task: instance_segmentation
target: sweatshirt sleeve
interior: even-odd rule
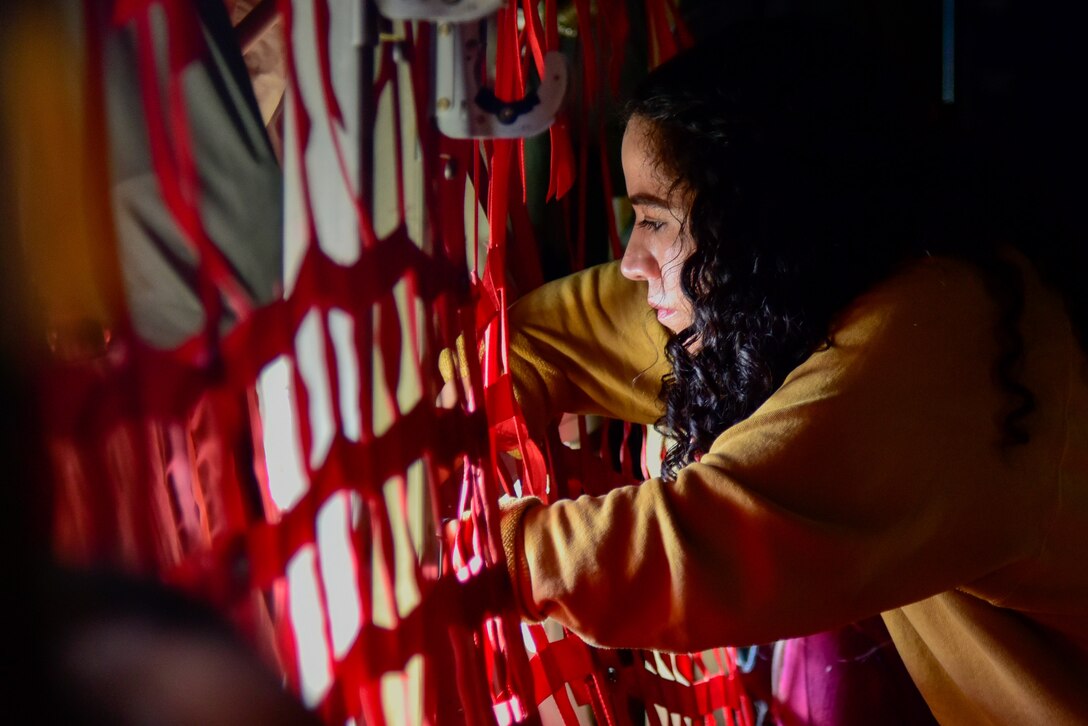
[[[1007,404],[991,373],[997,353],[994,330],[996,312],[980,282],[961,265],[932,261],[869,292],[849,309],[832,332],[833,345],[810,356],[750,418],[723,432],[700,462],[684,468],[672,484],[655,479],[607,494],[520,510],[516,554],[524,571],[523,606],[526,615],[553,617],[591,641],[605,646],[690,651],[718,645],[758,643],[826,629],[967,584],[1030,553],[1041,541],[1040,493],[1015,474],[1029,463],[1000,451],[997,423]]]
[[[668,366],[664,351],[667,334],[648,305],[646,285],[623,278],[617,262],[598,266],[542,286],[516,302],[509,311],[510,345],[510,368],[517,397],[530,427],[535,431],[563,413],[598,414],[638,423],[652,423],[660,417],[662,410],[657,397]]]

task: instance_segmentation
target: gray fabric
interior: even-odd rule
[[[282,174],[263,127],[251,85],[222,0],[198,0],[198,8],[208,52],[184,73],[184,87],[200,183],[202,217],[209,236],[230,262],[240,283],[257,304],[269,302],[279,293],[282,270]],[[134,28],[107,31],[105,70],[114,213],[128,304],[136,330],[145,340],[158,347],[174,347],[201,330],[205,318],[198,298],[195,254],[163,202],[152,165],[138,75]],[[160,14],[155,20],[161,87],[165,103],[166,77],[165,22]],[[237,316],[227,307],[223,328],[229,328]]]

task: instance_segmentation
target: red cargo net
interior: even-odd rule
[[[322,112],[301,101],[298,66],[290,50],[287,65],[295,133],[283,143],[303,158],[319,124],[331,137],[358,231],[358,256],[349,264],[332,258],[321,244],[306,164],[298,169],[305,249],[286,296],[262,307],[249,299],[203,225],[189,114],[181,76],[189,62],[205,51],[191,2],[132,0],[117,3],[115,22],[135,28],[148,136],[159,192],[193,250],[205,328],[174,351],[155,351],[133,333],[123,309],[95,357],[56,365],[48,375],[46,410],[57,475],[57,550],[68,562],[120,564],[200,595],[230,615],[254,640],[271,646],[288,684],[331,724],[405,719],[429,723],[537,723],[542,703],[565,724],[579,723],[577,708],[588,706],[600,724],[630,723],[637,709],[734,724],[755,722],[731,649],[665,659],[648,653],[596,650],[572,634],[522,626],[513,605],[498,529],[498,498],[515,488],[547,498],[599,491],[628,480],[587,451],[565,453],[555,436],[545,452],[530,441],[507,374],[505,309],[511,301],[510,271],[523,289],[543,280],[527,206],[523,140],[458,141],[439,137],[429,116],[432,25],[406,23],[396,41],[379,43],[374,86],[362,89],[374,104],[384,91],[394,97],[394,159],[417,143],[422,158],[424,231],[414,240],[408,232],[404,168],[393,165],[399,223],[389,235],[376,235],[370,204],[353,182],[341,139],[344,121],[332,80],[328,7],[321,0],[278,3],[287,37],[317,48]],[[561,115],[551,129],[549,199],[557,200],[570,229],[572,267],[584,266],[586,218],[604,213],[612,255],[621,255],[599,99],[615,93],[630,30],[624,2],[576,0],[582,99],[577,122]],[[523,96],[532,65],[542,70],[544,53],[560,47],[556,1],[525,2],[498,11],[495,93],[505,100]],[[274,365],[287,385],[303,488],[285,505],[271,490],[262,426],[274,425],[257,382]],[[659,63],[688,41],[670,0],[645,0],[652,60]],[[459,340],[483,355],[453,377],[461,404],[448,410],[433,404],[442,386],[436,359]],[[491,222],[485,267],[466,249],[465,197],[469,183]],[[442,521],[467,512],[476,533],[468,552],[442,553]],[[305,571],[319,606],[311,627],[304,625],[292,568]],[[587,168],[595,146],[604,182],[605,209],[588,209]],[[150,13],[162,12],[168,31],[165,69],[158,63]],[[345,557],[333,572],[321,527],[340,533]],[[408,94],[419,139],[402,138],[401,94]],[[293,16],[300,6],[312,13],[314,37],[298,39]],[[316,399],[330,401],[331,433],[314,416]],[[420,391],[410,406],[398,395],[407,380]],[[397,62],[410,63],[410,88],[404,89]],[[90,123],[101,129],[101,106],[93,104]],[[629,465],[626,424],[619,462]],[[221,324],[227,310],[238,322],[227,333]],[[503,452],[516,449],[521,456],[501,462]],[[357,142],[373,144],[371,128]],[[102,90],[92,71],[89,89]],[[321,654],[317,666],[303,652]]]

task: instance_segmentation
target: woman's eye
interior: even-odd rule
[[[637,226],[641,228],[646,229],[652,232],[657,232],[663,227],[665,223],[660,221],[647,219],[643,219],[637,223]]]

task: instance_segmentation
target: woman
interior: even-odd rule
[[[623,259],[545,286],[511,308],[511,364],[521,405],[534,428],[566,410],[657,423],[674,438],[661,477],[606,495],[546,505],[521,499],[503,512],[503,535],[518,600],[526,618],[553,617],[599,645],[689,651],[727,644],[757,643],[822,631],[880,613],[916,685],[941,723],[1070,723],[1088,719],[1088,488],[1088,386],[1084,307],[1042,282],[1036,266],[1010,244],[1029,242],[968,166],[951,162],[923,108],[898,85],[886,64],[830,31],[781,29],[733,34],[711,49],[683,55],[650,75],[631,104],[621,157],[636,223]]]

